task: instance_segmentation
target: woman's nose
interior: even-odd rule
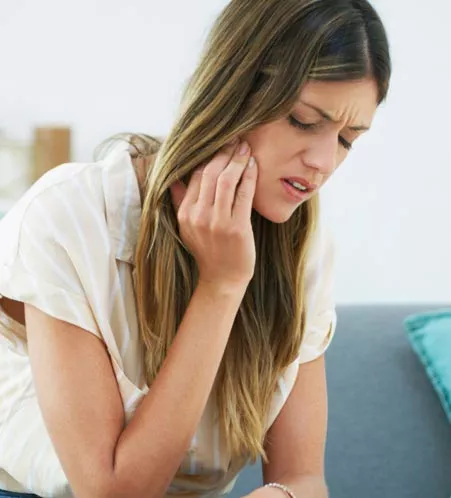
[[[338,143],[338,137],[334,134],[331,133],[326,135],[311,137],[311,140],[303,155],[303,162],[306,166],[317,170],[322,175],[327,176],[333,173],[336,168],[337,163]]]

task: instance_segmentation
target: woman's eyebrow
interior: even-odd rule
[[[300,100],[301,103],[313,109],[317,112],[325,119],[332,122],[337,123],[328,113],[314,105],[306,102],[302,100]],[[354,131],[367,131],[371,128],[370,127],[365,125],[358,125],[354,126],[348,126],[348,128]]]

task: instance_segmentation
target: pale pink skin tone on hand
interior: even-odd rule
[[[300,177],[320,188],[329,178],[344,160],[349,152],[342,141],[352,144],[365,130],[353,130],[352,127],[370,128],[377,106],[378,95],[376,82],[369,78],[364,80],[336,82],[309,81],[302,89],[297,103],[290,114],[298,121],[305,124],[316,124],[313,129],[301,129],[292,125],[286,117],[258,127],[240,138],[248,141],[258,164],[258,177],[253,206],[255,210],[264,217],[275,223],[282,223],[288,220],[299,206],[317,191],[306,194],[302,200],[290,198],[280,180],[284,177]],[[337,122],[331,122],[310,106],[315,106]]]

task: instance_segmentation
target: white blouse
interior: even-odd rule
[[[60,166],[47,173],[28,191],[0,222],[0,296],[31,304],[48,314],[87,330],[104,341],[110,355],[122,398],[127,422],[148,390],[143,374],[142,353],[133,288],[134,255],[141,213],[140,196],[135,172],[128,151],[121,150],[110,153],[106,159],[91,163],[72,163]],[[43,497],[67,498],[73,495],[47,431],[37,402],[27,348],[27,339],[24,327],[7,316],[0,308],[0,489],[35,493]],[[319,230],[312,248],[306,276],[307,307],[305,335],[298,356],[281,377],[271,406],[268,429],[274,421],[288,397],[295,381],[299,363],[308,362],[323,354],[330,342],[335,329],[336,317],[332,291],[332,246],[325,231]],[[215,420],[215,407],[210,397],[192,442],[166,496],[212,497],[228,493],[244,463],[232,461]]]

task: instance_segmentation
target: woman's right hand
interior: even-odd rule
[[[171,186],[172,201],[177,213],[181,239],[195,258],[199,269],[199,281],[222,286],[247,286],[254,273],[255,263],[255,244],[251,222],[251,213],[257,178],[257,165],[246,142],[225,145],[207,165],[194,171],[187,188],[180,180]]]

